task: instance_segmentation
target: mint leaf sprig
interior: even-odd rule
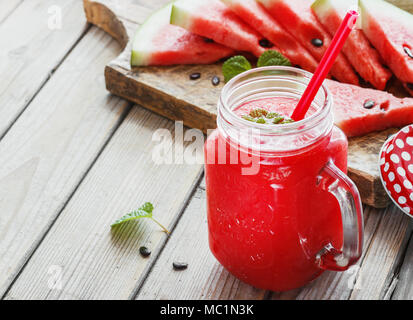
[[[238,55],[239,56],[234,56],[225,61],[222,68],[223,73],[225,81],[226,82],[230,81],[230,80],[236,76],[241,73],[249,70],[252,68],[250,63],[244,56]]]
[[[289,59],[288,59],[279,52],[275,50],[268,50],[263,53],[258,60],[257,65],[257,67],[274,66],[290,66],[292,65]]]
[[[244,56],[238,55],[239,56],[234,56],[225,61],[222,68],[223,74],[226,83],[236,76],[244,72],[253,69],[250,63]],[[257,67],[274,66],[290,66],[292,65],[289,59],[288,59],[279,52],[275,50],[267,50],[259,58],[257,63]]]
[[[125,215],[121,218],[116,221],[110,226],[113,228],[122,224],[129,221],[137,220],[145,218],[149,219],[153,221],[160,226],[163,230],[165,232],[169,235],[170,233],[165,227],[154,218],[153,217],[153,210],[154,208],[152,204],[153,203],[147,202],[146,203],[136,210]]]

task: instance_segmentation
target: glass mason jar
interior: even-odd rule
[[[347,166],[347,140],[343,132],[333,125],[332,98],[325,86],[320,89],[311,108],[310,116],[301,121],[278,125],[262,125],[244,119],[234,113],[234,109],[249,102],[265,98],[278,99],[292,98],[299,99],[310,79],[311,74],[299,69],[288,67],[267,67],[252,70],[235,77],[223,89],[218,105],[217,129],[208,137],[205,148],[207,206],[210,249],[220,263],[230,272],[241,280],[257,287],[275,291],[284,291],[303,286],[318,276],[325,270],[344,271],[358,260],[362,252],[363,238],[363,214],[359,193],[353,182],[346,176]]]

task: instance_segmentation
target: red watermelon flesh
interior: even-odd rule
[[[263,6],[254,0],[220,0],[225,4],[247,23],[254,28],[274,45],[272,49],[277,50],[289,59],[293,65],[297,65],[308,71],[313,72],[316,70],[318,63],[307,50],[268,13]]]
[[[374,131],[379,131],[395,127],[401,127],[413,123],[413,98],[398,98],[389,93],[379,90],[362,88],[358,86],[344,84],[330,80],[326,80],[325,84],[332,95],[333,99],[333,107],[336,125],[342,129],[348,137],[361,136]],[[363,107],[372,101],[370,109]]]
[[[309,52],[319,61],[320,61],[331,42],[331,37],[314,15],[311,9],[312,0],[256,0],[264,5],[264,6],[275,19],[282,24],[284,28],[294,35]],[[340,54],[337,59],[331,71],[332,75],[339,81],[357,85],[359,84],[359,80],[351,65],[343,54]],[[319,39],[323,41],[322,46],[317,46],[312,43],[312,39]]]
[[[173,3],[171,18],[170,23],[181,27],[195,34],[212,39],[216,42],[238,51],[245,51],[250,52],[259,57],[266,49],[259,45],[264,36],[261,35],[241,20],[241,19],[219,0],[178,0]]]
[[[367,37],[379,52],[386,63],[394,73],[402,82],[409,83],[413,83],[413,15],[396,7],[385,1],[379,0],[360,0],[362,24],[363,30]]]
[[[195,35],[180,27],[174,26],[169,23],[172,5],[167,5],[156,12],[145,21],[136,32],[133,42],[132,47],[131,66],[161,65],[192,64],[207,64],[215,62],[234,53],[233,50],[218,44],[207,42],[205,38]]]
[[[380,56],[376,50],[372,48],[369,41],[361,30],[357,29],[352,31],[344,46],[343,51],[349,61],[364,80],[368,82],[376,88],[381,90],[385,89],[386,85],[392,74],[389,70],[384,67]],[[352,3],[351,1],[345,0],[318,0],[313,3],[312,7],[313,11],[319,20],[332,36],[336,33]]]

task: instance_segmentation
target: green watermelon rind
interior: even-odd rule
[[[238,4],[237,3],[237,1],[235,0],[219,0],[222,2],[226,5],[229,6]]]
[[[329,16],[333,11],[340,12],[345,12],[351,9],[356,10],[354,11],[359,11],[358,6],[358,0],[351,0],[352,4],[350,1],[345,1],[345,5],[343,1],[325,0],[316,0],[311,6],[313,11],[323,24],[323,19]],[[361,19],[357,19],[357,23],[356,25],[357,29],[362,29],[361,23]]]
[[[316,12],[317,12],[317,16],[327,16],[329,12],[333,10],[342,11],[348,11],[346,10],[351,9],[358,10],[357,6],[358,0],[352,0],[353,3],[347,0],[345,5],[341,2],[343,1],[338,1],[334,2],[334,0],[315,0],[311,6],[312,10]]]
[[[131,62],[131,66],[146,66],[150,64],[151,50],[149,44],[153,38],[158,32],[169,18],[171,13],[172,3],[168,3],[168,4],[161,8],[146,19],[142,25],[138,29],[135,34],[132,44]]]
[[[388,2],[381,0],[359,0],[359,5],[361,13],[362,24],[364,32],[369,32],[368,27],[369,26],[370,14],[369,12],[372,7],[375,13],[382,12],[384,16],[389,16],[390,12],[394,12],[397,14],[392,14],[391,16],[397,15],[397,21],[408,24],[412,24],[412,14],[395,6]],[[368,4],[369,9],[368,10],[366,4]],[[375,18],[380,19],[380,16]]]
[[[256,0],[260,3],[264,5],[264,7],[268,8],[271,5],[279,1],[277,0]]]
[[[370,35],[370,20],[372,13],[369,12],[372,7],[374,12],[373,15],[376,19],[380,20],[380,17],[375,16],[375,13],[379,12],[383,12],[383,16],[389,16],[389,13],[393,11],[397,14],[397,21],[401,23],[412,24],[413,15],[408,12],[397,7],[385,1],[379,0],[359,0],[359,4],[361,19],[362,28],[364,33],[369,37]],[[395,14],[390,15],[394,16]]]
[[[189,31],[192,23],[192,16],[190,12],[191,6],[191,5],[190,1],[184,0],[178,0],[173,3],[170,18],[170,23],[177,26],[181,27]]]
[[[326,15],[330,10],[329,1],[327,0],[316,0],[311,6],[312,9],[318,13],[316,14],[322,15]]]

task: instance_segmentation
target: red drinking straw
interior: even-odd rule
[[[312,103],[322,84],[327,76],[342,48],[350,33],[353,29],[359,15],[355,10],[349,10],[333,39],[331,44],[324,55],[320,63],[301,98],[292,115],[292,119],[296,121],[303,120]]]

